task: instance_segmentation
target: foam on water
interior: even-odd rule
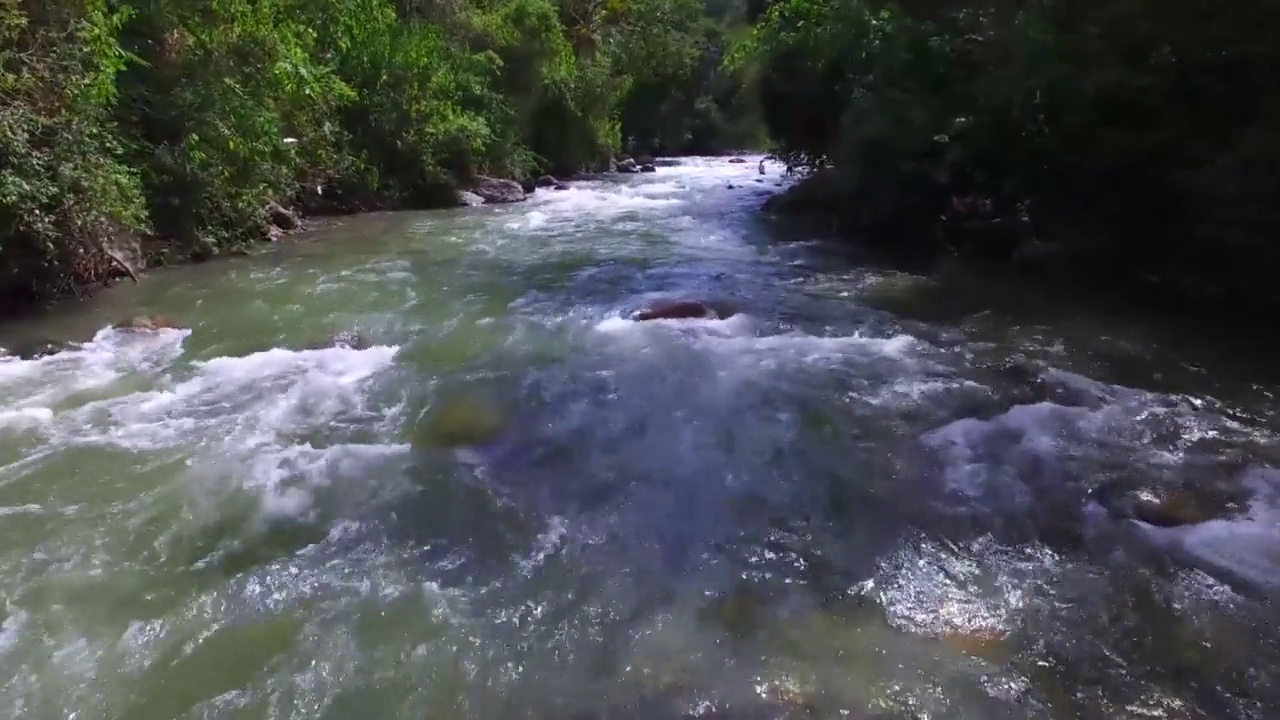
[[[161,372],[181,354],[183,340],[190,334],[189,330],[166,329],[153,332],[134,332],[103,328],[87,343],[50,356],[31,360],[12,358],[0,359],[0,401],[10,409],[51,408],[66,400],[84,392],[108,389],[113,383],[130,374],[152,375]]]
[[[370,379],[392,365],[397,346],[376,346],[361,350],[338,347],[297,351],[278,348],[239,357],[218,357],[166,372],[179,355],[187,332],[127,333],[104,330],[82,348],[39,360],[6,362],[3,387],[17,408],[0,412],[0,432],[40,431],[41,447],[0,471],[0,477],[24,475],[57,458],[63,448],[91,446],[143,453],[178,451],[187,456],[194,478],[222,474],[260,497],[264,517],[304,516],[311,507],[311,487],[343,472],[340,465],[352,457],[404,453],[405,447],[337,444],[318,448],[301,438],[319,433],[332,436],[337,428],[384,424],[395,408],[370,408],[367,401]],[[130,375],[140,375],[147,388],[111,387]],[[46,406],[59,402],[64,406],[56,409]]]
[[[383,258],[337,272],[303,270],[305,291],[288,296],[288,272],[257,273],[295,305],[320,299],[338,306],[324,319],[389,312],[425,345],[443,328],[466,344],[466,359],[398,356],[399,346],[267,351],[197,360],[182,355],[188,332],[124,333],[104,329],[82,347],[40,360],[0,359],[0,518],[32,544],[0,556],[0,703],[18,716],[338,716],[356,706],[376,715],[431,714],[442,696],[462,718],[502,712],[497,705],[566,694],[597,710],[600,657],[649,689],[668,674],[697,691],[688,707],[718,708],[733,681],[765,697],[841,696],[854,717],[878,701],[934,717],[1046,717],[1027,669],[969,661],[1021,632],[1070,649],[1091,643],[1116,651],[1106,627],[1075,644],[1072,590],[1099,601],[1088,617],[1110,618],[1099,567],[1045,543],[1009,541],[1000,521],[1016,524],[1061,488],[1085,487],[1118,465],[1153,472],[1177,466],[1197,441],[1233,441],[1248,435],[1212,398],[1143,392],[1046,369],[1047,399],[1005,402],[1000,382],[972,369],[977,346],[961,330],[921,327],[857,307],[875,273],[823,274],[789,285],[783,257],[759,253],[736,220],[755,194],[727,188],[756,178],[756,164],[708,158],[661,166],[658,173],[573,182],[566,191],[540,191],[525,203],[426,216]],[[413,453],[403,441],[407,383],[424,394],[475,382],[513,388],[530,422],[491,447]],[[1183,528],[1139,528],[1157,544],[1209,569],[1265,580],[1280,573],[1278,480],[1259,470],[1247,515]],[[741,295],[747,311],[727,319],[635,322],[614,315],[652,290],[697,292],[711,286]],[[1176,582],[1180,597],[1211,617],[1230,594],[1188,572]],[[741,589],[744,633],[724,634],[708,600]],[[1151,683],[1126,708],[1171,707],[1186,701]],[[1026,347],[1058,359],[1075,351],[1057,338],[1030,338]],[[1075,660],[1027,649],[1039,666]],[[492,299],[483,320],[470,319],[478,298]],[[638,658],[627,643],[652,646],[652,657]]]

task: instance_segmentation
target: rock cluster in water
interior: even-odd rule
[[[626,155],[622,155],[615,161],[614,166],[615,171],[621,173],[643,173],[656,172],[656,166],[652,157],[648,156],[641,156],[638,158],[632,158]]]
[[[525,178],[521,181],[483,176],[476,177],[470,186],[457,192],[457,205],[462,206],[475,206],[485,204],[508,204],[522,201],[539,189],[566,190],[570,186],[549,173],[538,176]],[[623,174],[652,173],[657,171],[656,162],[651,156],[643,155],[634,158],[625,154],[607,160],[607,166],[603,165],[595,169],[604,172],[614,172]]]

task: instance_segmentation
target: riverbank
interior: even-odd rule
[[[485,176],[521,178],[585,168],[623,148],[679,147],[658,136],[688,137],[691,103],[715,116],[698,118],[697,144],[712,147],[756,136],[752,96],[731,72],[705,71],[745,23],[734,3],[713,8],[680,0],[661,0],[611,9],[608,22],[565,14],[549,0],[407,4],[384,0],[341,0],[316,6],[291,0],[234,1],[211,8],[172,7],[137,1],[61,0],[0,5],[0,60],[5,96],[0,115],[0,308],[75,295],[156,265],[237,253],[296,224],[285,207],[331,212],[445,207],[456,203],[455,180]],[[639,97],[637,75],[653,78]]]
[[[327,219],[356,216],[376,212],[439,210],[477,205],[521,202],[537,191],[550,192],[567,189],[569,183],[546,174],[521,180],[479,176],[467,183],[445,182],[424,202],[408,204],[387,198],[355,197],[329,185],[263,205],[252,226],[243,234],[253,240],[224,247],[209,239],[182,241],[168,237],[119,233],[108,239],[103,239],[95,257],[74,267],[54,293],[41,296],[11,294],[0,315],[0,321],[15,318],[65,301],[89,299],[98,291],[123,282],[141,282],[149,270],[252,254],[255,245],[268,245],[322,225]],[[617,158],[624,161],[621,172],[652,172],[652,159],[642,168],[625,155]],[[617,161],[610,160],[610,172],[617,172]],[[592,175],[574,175],[577,181]]]
[[[1090,210],[1087,203],[1052,198],[1035,201],[961,194],[945,185],[922,182],[907,190],[902,178],[885,179],[886,192],[856,185],[831,166],[810,172],[785,191],[761,204],[765,214],[917,263],[947,264],[950,272],[1003,273],[1043,283],[1054,292],[1099,294],[1158,313],[1242,326],[1280,316],[1280,291],[1270,277],[1275,258],[1260,238],[1260,229],[1225,223],[1212,227],[1209,218],[1190,218],[1182,212],[1172,224],[1167,217],[1129,217],[1120,222]],[[1204,236],[1212,231],[1226,239],[1217,247],[1205,247]],[[1122,237],[1138,233],[1161,239],[1130,242]],[[1241,233],[1234,241],[1228,236],[1233,229]]]
[[[593,171],[568,173],[559,177],[547,173],[519,178],[478,175],[465,182],[444,178],[434,190],[419,197],[415,204],[387,197],[377,197],[328,184],[263,205],[247,235],[254,241],[221,248],[213,240],[201,239],[185,242],[163,236],[119,234],[103,242],[96,262],[84,263],[49,298],[11,296],[0,315],[0,322],[69,299],[87,299],[99,290],[126,281],[139,282],[148,270],[250,254],[255,244],[269,244],[314,227],[328,218],[349,217],[373,212],[422,211],[522,202],[537,192],[556,192],[568,189],[573,182],[589,181],[607,173],[630,174],[657,172],[658,165],[677,163],[680,156],[618,155],[595,164]],[[743,154],[749,151],[736,151],[724,157]]]

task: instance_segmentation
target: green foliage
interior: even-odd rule
[[[0,2],[0,258],[0,298],[11,302],[59,281],[76,266],[91,268],[100,261],[100,242],[144,227],[143,199],[138,177],[122,160],[121,141],[111,124],[111,109],[116,97],[114,78],[128,60],[113,38],[128,14],[110,10],[105,0],[66,3],[50,2],[31,15],[14,1]]]
[[[1280,214],[1269,211],[1280,183],[1265,184],[1272,200],[1232,211],[1219,190],[1226,174],[1263,180],[1251,167],[1280,159],[1280,143],[1259,140],[1275,136],[1280,48],[1274,41],[1280,18],[1257,0],[1227,5],[1126,0],[1089,0],[1066,4],[1050,0],[780,0],[766,11],[748,41],[734,51],[735,63],[757,63],[765,119],[778,151],[803,164],[834,163],[850,195],[893,195],[890,204],[926,203],[921,212],[937,218],[951,195],[979,195],[1012,204],[1029,200],[1047,226],[1086,214],[1115,229],[1113,246],[1145,257],[1207,254],[1211,246],[1194,238],[1207,216],[1231,217],[1237,228],[1254,234],[1258,249],[1280,226]],[[903,190],[932,187],[932,194]]]
[[[750,63],[727,64],[730,51],[748,30],[749,4],[734,0],[716,0],[706,3],[678,2],[669,15],[677,20],[663,42],[645,42],[644,38],[635,39],[635,46],[642,49],[629,60],[637,69],[633,84],[623,101],[622,118],[629,151],[638,153],[705,154],[765,145],[755,81],[755,67]]]
[[[150,239],[148,244],[206,255],[259,239],[267,230],[265,208],[274,201],[331,211],[444,205],[453,202],[455,186],[479,172],[521,177],[548,170],[568,172],[593,165],[621,148],[624,122],[640,103],[667,108],[672,137],[695,137],[694,146],[713,147],[743,111],[735,80],[717,69],[729,27],[744,27],[738,0],[703,5],[695,0],[136,0],[0,0],[0,291],[30,298],[101,279],[115,270],[103,244],[121,237]]]

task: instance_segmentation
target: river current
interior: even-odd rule
[[[0,716],[18,718],[632,719],[721,718],[981,719],[1275,718],[1280,698],[1280,458],[1275,411],[1276,373],[1196,334],[1091,302],[1063,302],[1003,281],[905,271],[760,217],[757,206],[783,183],[779,167],[687,157],[648,174],[584,180],[513,205],[345,218],[251,257],[165,271],[0,329],[0,346],[42,338],[81,340],[77,349],[37,359],[0,358]],[[1230,510],[1183,509],[1179,523],[1117,511],[1115,486],[1137,499],[1207,486],[1232,497]],[[727,301],[739,311],[727,320],[627,321],[631,310],[662,296]],[[112,331],[112,322],[144,313],[164,314],[187,330]],[[368,347],[324,347],[328,333],[358,328]]]

